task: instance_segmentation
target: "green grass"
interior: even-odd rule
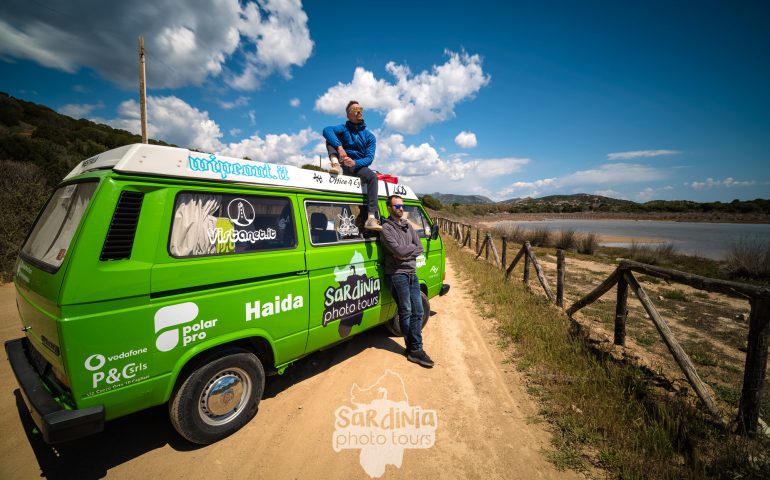
[[[689,300],[685,294],[681,290],[675,289],[661,289],[660,295],[666,299],[684,302],[688,302]]]
[[[546,455],[556,467],[581,470],[590,465],[606,469],[613,478],[689,479],[714,478],[748,478],[765,467],[747,462],[749,452],[770,451],[770,442],[757,447],[755,443],[739,439],[745,447],[738,448],[734,437],[718,428],[686,398],[664,394],[657,389],[650,373],[617,362],[605,355],[589,348],[583,338],[575,334],[570,321],[562,311],[549,304],[542,296],[530,294],[521,283],[521,266],[517,267],[512,279],[504,283],[501,272],[484,261],[474,261],[472,255],[462,252],[449,240],[448,251],[455,268],[474,290],[476,300],[486,313],[499,321],[499,334],[513,345],[515,366],[528,376],[528,392],[538,398],[542,415],[551,427],[553,434],[553,449]],[[603,318],[608,312],[603,305],[595,311]],[[640,338],[650,338],[650,344],[655,338],[652,333],[645,333]],[[765,474],[770,475],[770,465]]]

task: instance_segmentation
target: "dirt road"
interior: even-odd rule
[[[289,368],[283,376],[268,377],[265,395],[256,417],[238,433],[216,444],[205,447],[194,446],[181,439],[171,427],[164,406],[110,422],[104,433],[52,449],[31,432],[33,428],[4,354],[0,364],[0,474],[1,479],[62,478],[247,478],[370,478],[360,463],[360,449],[333,451],[332,439],[335,432],[335,411],[342,406],[354,407],[351,396],[353,384],[364,389],[373,385],[389,370],[388,379],[402,378],[409,405],[436,412],[435,444],[429,448],[404,450],[401,465],[386,465],[383,478],[581,478],[573,472],[559,472],[544,459],[542,450],[549,447],[549,437],[539,424],[531,422],[538,409],[527,396],[517,374],[505,363],[487,321],[477,315],[469,295],[449,264],[447,280],[453,287],[448,295],[431,301],[434,314],[424,332],[426,349],[437,363],[432,371],[406,361],[402,354],[403,340],[386,336],[382,329],[375,329],[337,347],[311,355]],[[13,284],[0,285],[0,336],[4,341],[21,335],[15,306]]]

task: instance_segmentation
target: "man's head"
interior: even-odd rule
[[[363,123],[363,109],[360,105],[356,100],[351,100],[348,104],[346,108],[346,112],[348,120],[355,124]]]
[[[396,219],[401,219],[404,215],[404,206],[402,197],[396,195],[392,195],[388,197],[386,203],[390,216]]]

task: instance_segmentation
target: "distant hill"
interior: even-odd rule
[[[440,201],[443,205],[451,205],[456,204],[460,205],[483,204],[494,204],[494,201],[486,197],[478,195],[467,195],[445,194],[436,192],[428,194]],[[425,194],[418,194],[421,198]]]
[[[582,194],[562,195],[553,195],[536,198],[524,198],[512,199],[500,202],[502,204],[509,204],[521,206],[546,206],[554,208],[560,208],[564,211],[624,211],[638,207],[638,203],[626,200],[616,199],[599,195],[587,194]]]

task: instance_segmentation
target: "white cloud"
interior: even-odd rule
[[[100,101],[95,104],[66,104],[59,107],[58,112],[76,119],[87,118],[92,111],[101,109],[104,107],[104,103]]]
[[[242,130],[238,128],[232,128],[229,132],[230,135],[232,136],[236,136],[243,132],[242,131]]]
[[[661,149],[657,150],[643,150],[609,153],[607,156],[608,160],[631,160],[641,158],[648,158],[667,155],[673,155],[682,153],[681,151],[675,150],[664,150]]]
[[[404,138],[401,134],[384,135],[378,131],[374,131],[378,139],[374,168],[380,171],[398,176],[400,180],[419,192],[434,192],[441,188],[460,193],[469,192],[484,195],[490,195],[489,187],[490,179],[503,177],[521,170],[523,166],[529,163],[530,159],[513,157],[494,159],[464,159],[465,155],[458,155],[443,159],[437,149],[428,143],[424,143],[417,145],[404,143]]]
[[[296,108],[300,106],[300,99],[298,98],[293,98],[289,100],[289,105],[292,107]]]
[[[134,88],[137,82],[137,36],[144,35],[148,86],[152,88],[172,88],[188,85],[201,85],[208,77],[218,77],[227,69],[229,84],[241,89],[257,88],[262,80],[276,71],[289,78],[291,66],[302,66],[312,53],[313,44],[307,26],[307,16],[298,0],[261,0],[240,5],[239,0],[192,0],[184,2],[173,0],[156,0],[139,4],[132,2],[101,2],[97,4],[89,0],[55,0],[46,2],[44,8],[32,8],[23,0],[6,0],[0,4],[0,57],[30,59],[44,66],[72,73],[83,67],[92,68],[105,78],[123,87]],[[241,52],[244,61],[241,73],[233,73],[225,64],[237,52]]]
[[[249,110],[247,114],[249,121],[252,126],[256,125],[256,111],[254,110]]]
[[[299,166],[306,163],[315,163],[319,153],[325,152],[321,135],[308,127],[296,133],[267,134],[263,136],[256,134],[236,142],[226,144],[221,142],[222,135],[219,125],[208,117],[208,112],[200,111],[177,97],[159,97],[149,96],[148,101],[149,136],[187,148],[194,148],[205,151],[240,158],[248,157],[253,160],[272,163],[289,164]],[[124,129],[138,134],[140,130],[140,122],[138,104],[134,99],[122,102],[118,110],[118,118],[110,120],[96,119],[114,127]],[[229,131],[231,137],[240,134],[242,130],[235,128]]]
[[[279,72],[286,78],[291,78],[290,67],[295,66],[303,66],[312,53],[314,43],[311,39],[307,24],[308,18],[302,7],[300,0],[261,0],[259,4],[249,3],[245,5],[239,27],[240,33],[255,45],[255,51],[245,51],[246,65],[242,73],[228,78],[228,83],[234,88],[246,90],[257,88],[263,79],[275,71]]]
[[[425,71],[413,76],[408,66],[389,62],[385,68],[395,79],[394,83],[381,79],[376,79],[373,73],[360,67],[355,68],[352,81],[346,84],[340,83],[332,87],[316,100],[315,109],[330,114],[341,115],[349,99],[359,100],[365,108],[382,112],[385,116],[385,127],[403,133],[413,134],[422,130],[425,126],[454,117],[454,109],[457,103],[472,98],[481,88],[489,83],[491,77],[483,72],[481,56],[445,51],[448,58],[444,64],[432,67],[431,72]]]
[[[232,101],[218,101],[218,103],[222,109],[226,110],[230,110],[236,108],[248,105],[249,99],[244,96],[240,96]]]
[[[462,148],[473,148],[477,146],[477,139],[475,133],[471,132],[461,131],[455,138],[454,140],[457,145]]]
[[[612,189],[607,189],[605,190],[597,190],[593,192],[596,195],[604,196],[606,197],[618,199],[626,199],[625,195],[622,193]]]
[[[198,110],[177,97],[171,96],[163,97],[149,96],[147,100],[148,136],[187,148],[191,147],[210,152],[217,152],[222,146],[219,139],[223,136],[219,126],[208,117],[208,112]],[[106,123],[116,128],[121,128],[136,134],[141,132],[139,105],[136,100],[128,100],[121,103],[118,109],[118,118],[109,120],[99,119],[94,120]]]
[[[271,163],[289,164],[297,166],[308,163],[316,163],[317,157],[313,148],[321,138],[320,134],[308,128],[293,134],[268,134],[263,137],[256,135],[236,143],[231,143],[221,149],[221,154],[238,158],[248,157],[252,160]]]
[[[664,178],[664,172],[649,166],[638,164],[615,163],[601,165],[594,169],[579,171],[559,177],[548,178],[527,182],[516,182],[498,191],[499,196],[509,196],[514,193],[517,197],[532,196],[538,196],[546,192],[556,192],[566,188],[571,188],[575,190],[593,191],[598,186],[610,186],[613,190],[622,185],[654,181]]]
[[[724,188],[741,187],[754,186],[757,182],[753,180],[749,181],[738,181],[731,177],[728,177],[723,180],[715,180],[712,178],[708,178],[703,182],[694,181],[690,183],[685,183],[683,184],[696,190],[699,190],[726,187]]]

